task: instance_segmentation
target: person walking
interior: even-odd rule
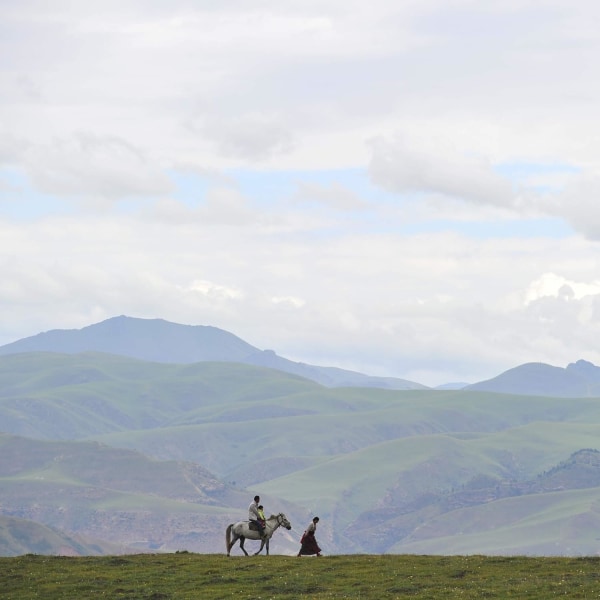
[[[312,555],[321,556],[321,550],[318,544],[315,536],[317,525],[319,521],[319,517],[314,517],[302,536],[301,541],[301,547],[297,555],[299,557],[302,555]]]

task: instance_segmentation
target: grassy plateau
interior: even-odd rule
[[[89,557],[65,557],[29,555],[0,559],[0,598],[15,600],[43,599],[55,600],[103,598],[136,600],[249,599],[382,599],[442,599],[446,598],[477,599],[532,599],[545,600],[556,597],[600,598],[600,557],[561,558],[525,557],[390,555],[345,555],[299,558],[286,556],[230,557],[182,552],[166,554]]]

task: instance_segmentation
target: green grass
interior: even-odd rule
[[[597,598],[600,594],[600,559],[596,557],[568,558],[542,558],[466,556],[444,557],[409,555],[349,555],[301,558],[276,556],[242,557],[228,558],[223,555],[177,553],[170,554],[67,558],[32,555],[0,559],[0,598],[8,600],[57,600],[102,598],[135,600],[252,599],[292,600],[301,599],[441,599],[450,598],[473,599],[530,599],[547,600],[554,597]]]

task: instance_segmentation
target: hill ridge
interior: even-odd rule
[[[361,386],[394,389],[428,389],[423,384],[399,378],[373,376],[333,367],[311,365],[292,361],[279,356],[272,350],[260,350],[233,334],[217,327],[202,325],[183,325],[160,319],[143,319],[122,315],[79,329],[62,330],[55,329],[0,346],[0,355],[37,351],[47,351],[72,354],[89,351],[96,351],[163,363],[188,364],[205,361],[237,362],[276,369],[303,377],[329,387]]]

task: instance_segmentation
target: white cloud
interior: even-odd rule
[[[258,162],[270,158],[273,154],[288,153],[293,147],[292,133],[277,118],[265,115],[255,114],[249,114],[225,118],[212,118],[200,128],[198,133],[205,136],[213,142],[219,152],[226,157],[239,158],[252,162]]]
[[[204,280],[194,280],[186,289],[198,293],[209,298],[213,298],[218,299],[222,298],[227,299],[239,299],[244,295],[241,291],[237,289],[225,286],[212,282]]]
[[[144,2],[136,0],[74,2],[0,2],[0,163],[5,169],[0,187],[1,342],[55,327],[80,327],[119,313],[224,327],[257,345],[297,360],[417,378],[481,379],[530,359],[564,364],[580,357],[600,363],[597,245],[600,229],[596,204],[600,167],[599,81],[596,74],[600,43],[593,26],[600,10],[596,3],[513,1],[504,2],[355,0]],[[84,203],[103,210],[68,218],[52,214],[52,207]],[[543,229],[543,217],[561,218],[583,237]],[[367,169],[379,189],[362,187],[344,172]],[[192,171],[203,186],[181,193],[176,179]],[[250,190],[257,167],[274,185]],[[19,202],[38,205],[39,211],[13,211]],[[501,219],[506,224],[501,233],[490,230]],[[505,165],[524,166],[518,177]],[[328,176],[304,177],[307,168]]]
[[[208,190],[206,206],[200,210],[200,215],[204,222],[209,223],[229,225],[248,226],[254,225],[259,221],[261,217],[260,213],[250,205],[248,201],[239,191],[234,188],[226,187],[219,187]]]
[[[295,297],[289,296],[284,297],[273,297],[271,300],[274,305],[278,305],[291,308],[289,309],[297,309],[302,307],[307,303],[303,299]]]
[[[545,273],[529,285],[525,294],[525,304],[528,305],[541,298],[547,297],[551,297],[563,299],[567,301],[573,299],[579,300],[587,296],[600,295],[600,279],[589,282],[579,282],[570,280],[554,273]]]
[[[24,165],[32,180],[39,190],[52,194],[78,197],[88,201],[117,200],[130,196],[150,196],[163,194],[169,192],[172,186],[168,178],[160,168],[145,157],[143,152],[118,137],[99,137],[92,134],[81,133],[72,137],[55,139],[51,144],[31,146],[24,153]]]
[[[410,141],[399,135],[391,140],[379,138],[372,141],[373,154],[369,169],[373,181],[388,190],[399,193],[414,192],[437,193],[479,204],[490,204],[498,206],[512,206],[514,202],[514,194],[508,181],[496,174],[489,162],[479,158],[466,156],[456,149],[438,139]]]
[[[590,239],[600,241],[600,212],[597,207],[600,196],[600,172],[586,170],[570,179],[563,191],[549,201],[547,207],[548,212],[560,216],[570,223],[574,229],[582,233]]]
[[[300,203],[307,201],[314,202],[342,211],[365,210],[370,204],[367,202],[351,189],[339,183],[334,183],[327,185],[318,184],[313,182],[299,181],[297,194],[295,198],[295,202]]]

